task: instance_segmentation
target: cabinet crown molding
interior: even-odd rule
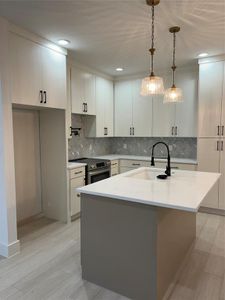
[[[200,64],[209,63],[223,61],[225,61],[225,54],[220,54],[222,55],[212,56],[208,57],[199,59],[198,62],[199,66]]]
[[[43,46],[60,53],[66,55],[67,55],[67,50],[42,37],[35,34],[26,30],[11,23],[10,22],[9,30],[10,32],[15,34],[32,41]]]

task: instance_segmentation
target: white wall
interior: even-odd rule
[[[15,184],[14,157],[13,137],[12,114],[12,106],[10,100],[9,72],[8,43],[8,23],[5,19],[0,18],[0,75],[1,88],[0,89],[0,254],[7,257],[13,255],[19,251],[19,243],[17,239],[16,209]]]
[[[40,213],[42,211],[41,194],[40,171],[40,152],[39,129],[39,112],[34,110],[15,109],[13,112],[13,127],[14,143],[15,161],[16,183],[16,196],[17,218],[18,222],[29,218]]]

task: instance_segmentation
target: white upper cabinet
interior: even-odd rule
[[[216,137],[220,135],[221,127],[221,109],[222,105],[223,85],[224,61],[218,61],[216,62],[202,63],[199,67],[199,137]]]
[[[12,33],[10,36],[10,64],[11,70],[10,70],[12,94],[12,102],[18,104],[59,108],[66,108],[67,103],[66,94],[66,59],[65,55],[48,48],[41,46],[36,43]]]
[[[127,137],[132,135],[133,119],[133,104],[132,85],[132,81],[122,81],[120,82],[116,82],[115,85],[115,136],[120,137]]]
[[[171,103],[167,104],[165,104],[164,105],[162,96],[157,96],[153,98],[153,136],[156,137],[168,137],[172,136],[176,134],[175,127],[175,104]]]
[[[43,71],[43,90],[46,91],[46,96],[47,106],[50,107],[62,108],[66,108],[66,100],[65,102],[66,96],[66,57],[62,54],[45,47],[41,47],[42,49]]]
[[[113,137],[113,116],[114,115],[113,110],[113,82],[104,78],[97,76],[96,79],[96,116],[86,116],[86,135],[90,137]]]
[[[102,127],[103,129],[103,135],[105,136],[112,137],[114,134],[114,111],[113,94],[114,90],[113,89],[113,82],[100,77],[97,77],[96,86],[96,99],[97,103],[100,103],[101,107],[97,104],[98,106],[97,111],[97,115],[102,114],[103,114],[103,123],[99,122],[98,127],[98,131],[102,132]]]
[[[144,97],[140,95],[141,84],[141,80],[140,79],[132,82],[133,90],[133,132],[134,136],[141,137],[147,137],[152,135],[152,111],[153,105],[151,97]]]
[[[220,164],[219,173],[221,173],[221,176],[219,182],[219,209],[221,209],[225,210],[225,139],[221,139],[220,142]]]
[[[175,118],[175,133],[180,137],[197,137],[197,124],[198,100],[197,102],[198,96],[198,72],[194,70],[189,72],[180,72],[176,79],[177,87],[181,88],[183,92],[183,102],[175,104],[176,109]]]
[[[92,74],[75,67],[71,67],[71,93],[72,113],[94,115],[96,114],[95,89],[95,75]]]
[[[143,97],[140,95],[141,79],[135,80],[116,82],[115,87],[115,136],[128,136],[147,137],[151,136],[158,137],[196,137],[197,133],[197,87],[198,79],[196,70],[189,69],[178,72],[176,81],[177,85],[183,90],[184,100],[182,103],[171,103],[163,104],[163,96]],[[165,88],[168,88],[171,84],[171,75],[163,76]]]
[[[42,70],[42,57],[41,46],[40,46],[29,40],[20,37],[14,34],[10,34],[10,63],[11,89],[12,93],[11,95],[13,103],[28,105],[40,105],[40,93],[42,82],[42,76],[41,78]]]

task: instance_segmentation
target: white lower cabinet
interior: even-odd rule
[[[210,192],[204,200],[202,204],[203,207],[218,209],[225,209],[225,194],[224,188],[225,178],[224,180],[225,172],[225,162],[224,145],[225,141],[223,139],[209,138],[198,138],[198,171],[208,172],[212,172],[221,173],[221,177],[219,181]]]
[[[80,167],[82,168],[77,168],[70,170],[70,211],[71,217],[74,217],[79,216],[80,210],[80,193],[77,192],[76,189],[85,185],[85,167]]]
[[[111,163],[111,176],[115,176],[119,174],[119,161],[117,160],[112,160]]]
[[[172,161],[171,166],[172,171],[175,170],[185,170],[196,171],[197,167],[197,165],[195,164],[190,164],[174,163]],[[155,167],[158,168],[165,168],[167,164],[167,162],[160,162],[156,161],[155,163]]]
[[[131,160],[120,160],[120,173],[123,173],[132,170],[142,167],[150,167],[151,165],[150,161]],[[196,171],[197,165],[193,164],[172,163],[171,163],[171,168],[172,170],[175,169],[185,170]],[[157,161],[156,159],[155,163],[155,167],[158,168],[166,168],[167,162],[165,161],[166,162]]]

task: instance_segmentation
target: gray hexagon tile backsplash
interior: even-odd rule
[[[84,136],[83,123],[83,117],[78,115],[72,115],[72,121],[73,127],[81,127],[82,129],[79,136],[73,136],[71,140],[69,140],[69,145],[68,149],[69,153],[69,159],[77,158],[82,157],[89,157],[98,155],[115,154],[134,155],[143,156],[147,156],[151,154],[151,149],[154,143],[161,141],[166,142],[170,146],[171,156],[177,158],[185,158],[196,159],[197,155],[197,138],[163,138],[151,137],[147,138],[135,137],[126,137],[122,138],[118,137],[110,138],[87,138]],[[156,150],[156,157],[164,157],[166,154],[164,147],[160,145]]]

